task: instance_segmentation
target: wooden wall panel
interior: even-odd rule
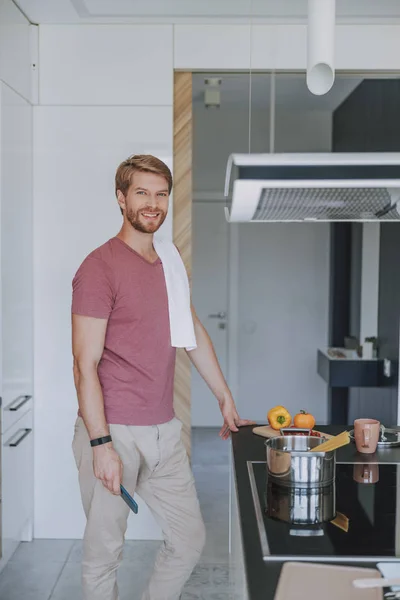
[[[190,278],[191,278],[192,250],[192,72],[177,72],[174,76],[174,124],[173,173],[174,179],[173,202],[173,234],[174,242],[179,249]],[[176,415],[183,423],[182,438],[189,456],[191,452],[191,363],[184,349],[178,349],[176,367],[174,389],[174,404]]]

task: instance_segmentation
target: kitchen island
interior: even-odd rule
[[[257,508],[255,501],[255,485],[250,476],[253,467],[258,467],[259,477],[261,468],[266,479],[266,466],[258,463],[264,463],[266,459],[265,448],[265,439],[252,433],[253,426],[243,428],[232,436],[231,510],[231,551],[230,574],[233,597],[238,600],[273,600],[278,583],[283,561],[272,552],[266,557],[265,546],[283,546],[277,537],[281,523],[274,523],[267,533],[260,523],[264,518],[264,504],[261,499]],[[353,473],[353,464],[378,464],[381,471],[381,480],[390,479],[392,488],[389,493],[383,494],[385,503],[390,498],[390,516],[395,525],[393,534],[398,548],[400,533],[400,466],[400,447],[390,449],[378,450],[372,455],[362,455],[357,452],[354,443],[350,444],[337,450],[336,457],[337,464],[344,473],[349,472]],[[372,567],[376,565],[377,560],[372,556],[361,557],[366,548],[360,548],[360,553],[354,551],[351,556],[357,557],[354,561],[347,558],[341,560],[339,556],[333,557],[334,564],[342,564]],[[318,429],[334,435],[343,431],[346,427],[334,426],[318,427]],[[284,560],[314,560],[295,553]],[[301,538],[293,539],[293,548],[300,548]],[[358,502],[350,494],[347,502]],[[392,556],[391,560],[400,559],[395,549],[396,559]],[[314,559],[321,561],[321,557],[316,555]],[[378,552],[377,557],[382,557],[382,552]],[[368,484],[369,488],[376,484]],[[391,558],[383,556],[387,561]]]

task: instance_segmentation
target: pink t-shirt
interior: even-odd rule
[[[141,425],[154,425],[166,422],[173,418],[173,388],[176,350],[171,346],[167,291],[161,259],[151,264],[117,237],[113,238],[94,251],[85,259],[75,275],[73,282],[72,313],[108,320],[104,349],[98,369],[98,373],[103,392],[106,419],[109,424]]]

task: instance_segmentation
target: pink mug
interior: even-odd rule
[[[374,453],[376,450],[380,434],[380,422],[374,419],[358,419],[354,421],[354,434],[357,451],[361,453]]]

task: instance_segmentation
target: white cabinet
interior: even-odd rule
[[[172,106],[173,90],[173,25],[160,25],[110,24],[104,26],[60,24],[61,25],[40,26],[40,78],[39,87],[41,105],[92,107],[89,113],[91,119],[95,113],[93,106]],[[141,140],[148,141],[137,134],[131,140],[128,154],[137,151],[137,145]],[[120,148],[122,161],[125,153],[124,147],[121,142]],[[125,127],[130,128],[127,120]],[[86,139],[82,135],[81,142]]]
[[[35,421],[34,441],[35,445],[35,538],[81,538],[84,531],[85,519],[81,504],[77,472],[71,449],[74,422],[76,418],[77,402],[72,373],[71,330],[71,282],[77,268],[87,254],[114,234],[121,225],[121,216],[112,193],[115,170],[121,160],[134,151],[153,153],[171,163],[173,134],[172,127],[172,107],[77,107],[39,106],[34,108],[34,204],[35,342],[34,348],[35,366],[34,387]],[[127,532],[127,539],[160,539],[161,531],[148,509],[140,507],[140,514],[133,518]],[[49,472],[53,478],[52,484],[58,493],[57,503],[48,492]]]
[[[19,542],[31,536],[32,522],[32,491],[33,479],[32,458],[33,446],[32,423],[32,411],[28,411],[13,427],[3,434],[2,453],[2,529],[3,557],[4,563],[10,557]]]
[[[21,389],[17,389],[14,394],[3,394],[3,399],[2,404],[3,408],[2,421],[2,432],[6,432],[15,425],[19,419],[32,409],[33,401],[32,395],[25,393]]]
[[[4,83],[0,83],[0,204],[1,208],[0,227],[1,248],[0,253],[0,378],[2,402],[1,417],[1,532],[2,552],[0,562],[0,572],[21,540],[29,540],[32,534],[33,510],[33,373],[32,232],[32,106]]]
[[[31,65],[30,54],[31,32],[37,26],[32,26],[27,19],[17,7],[13,0],[0,0],[0,24],[1,28],[0,43],[0,79],[9,83],[10,87],[27,98],[31,98]]]

